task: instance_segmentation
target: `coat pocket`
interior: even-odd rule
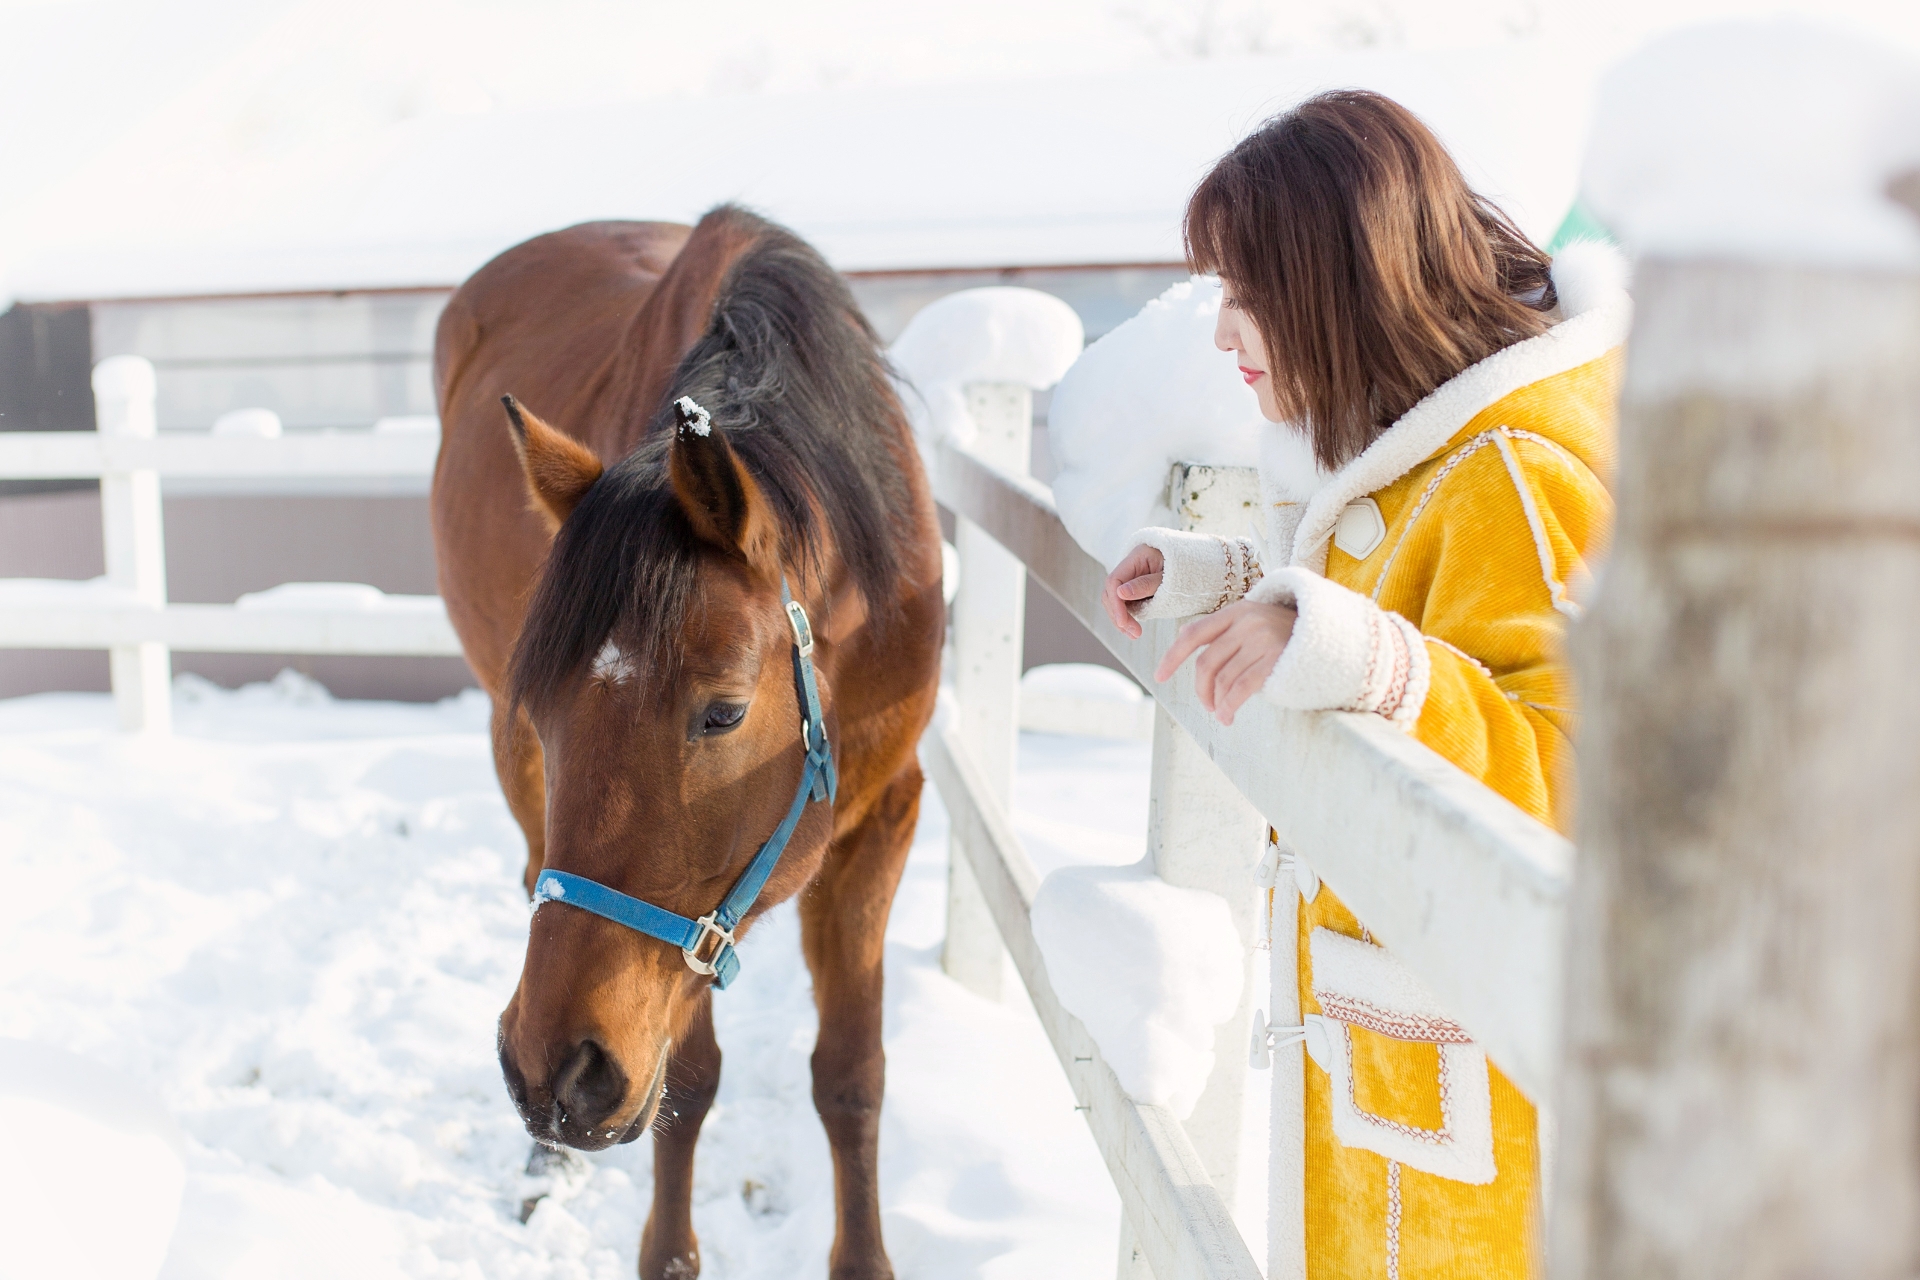
[[[1313,1058],[1329,1076],[1334,1135],[1344,1146],[1368,1150],[1429,1174],[1479,1186],[1495,1180],[1490,1085],[1485,1055],[1409,970],[1381,948],[1324,928],[1315,928],[1310,938],[1312,995],[1321,1007],[1325,1037]]]

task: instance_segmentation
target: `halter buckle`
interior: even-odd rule
[[[710,976],[716,975],[718,962],[727,949],[736,945],[733,932],[716,924],[717,911],[699,918],[694,923],[701,932],[691,948],[683,948],[683,956],[690,969],[699,974]],[[701,959],[699,953],[710,939],[719,939],[719,945],[714,948],[711,961]]]
[[[798,601],[787,600],[784,607],[793,633],[798,654],[803,659],[811,656],[814,648],[814,641],[808,617],[804,609]]]

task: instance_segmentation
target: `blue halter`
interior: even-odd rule
[[[759,896],[786,847],[809,801],[832,801],[837,794],[837,778],[832,751],[822,719],[812,656],[814,644],[809,621],[803,607],[792,599],[783,576],[780,595],[794,637],[793,662],[796,691],[800,700],[805,761],[797,791],[787,814],[716,909],[698,920],[682,916],[567,871],[542,870],[532,895],[535,910],[548,902],[564,902],[680,948],[689,968],[713,977],[715,986],[724,990],[739,970],[734,930]],[[700,954],[711,940],[717,944],[707,959]]]

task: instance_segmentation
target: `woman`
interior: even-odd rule
[[[1186,246],[1193,269],[1222,279],[1216,345],[1234,353],[1267,421],[1260,472],[1268,525],[1264,543],[1145,528],[1105,584],[1105,606],[1118,628],[1137,637],[1142,619],[1207,614],[1183,628],[1155,674],[1163,682],[1194,653],[1199,699],[1225,723],[1256,692],[1291,710],[1341,709],[1382,715],[1534,816],[1565,831],[1570,823],[1572,696],[1561,640],[1609,525],[1614,409],[1629,311],[1616,255],[1584,245],[1551,260],[1471,189],[1437,139],[1407,110],[1372,93],[1326,93],[1271,121],[1218,162],[1187,208]],[[1535,1269],[1539,1158],[1534,1110],[1343,905],[1305,875],[1299,937],[1302,1009],[1316,1018],[1307,1077],[1307,1247],[1312,1276],[1523,1277]]]

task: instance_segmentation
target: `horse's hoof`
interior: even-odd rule
[[[520,1196],[519,1221],[527,1222],[541,1201],[551,1197],[562,1203],[581,1189],[592,1174],[592,1166],[583,1155],[569,1148],[553,1147],[535,1142],[520,1180]]]

